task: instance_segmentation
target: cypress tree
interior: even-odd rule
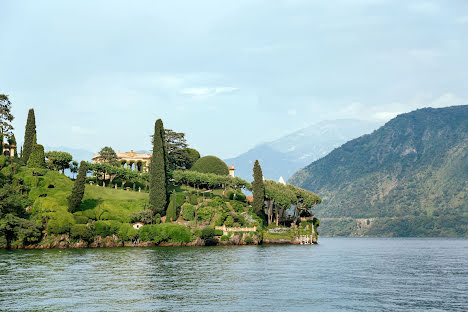
[[[164,138],[164,130],[162,120],[158,119],[155,124],[155,129],[153,139],[153,152],[150,167],[150,185],[149,204],[152,209],[154,214],[164,215],[165,209],[167,205],[167,193],[166,189],[167,183],[167,162],[166,164],[167,155]]]
[[[37,144],[35,144],[29,157],[29,159],[27,163],[27,166],[31,168],[46,168],[45,159],[44,149],[43,145]]]
[[[253,202],[253,206],[254,212],[258,215],[262,212],[264,203],[265,187],[264,188],[262,169],[257,159],[254,164],[253,171],[253,176],[254,180],[252,184],[254,201]]]
[[[166,222],[171,221],[175,221],[177,218],[177,207],[176,194],[177,193],[173,192],[170,203],[167,210],[166,217]]]
[[[81,161],[77,177],[75,181],[73,186],[71,195],[67,198],[68,202],[68,210],[72,213],[76,211],[80,205],[81,204],[85,189],[86,176],[87,172],[87,164],[85,161]]]
[[[30,109],[28,113],[27,123],[26,124],[24,141],[22,155],[21,155],[24,162],[24,163],[28,163],[29,158],[31,154],[34,144],[36,132],[36,127],[34,109]]]

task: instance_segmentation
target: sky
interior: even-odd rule
[[[305,0],[273,1],[240,0],[232,1],[116,1],[0,1],[0,93],[8,94],[13,105],[15,131],[18,143],[22,143],[28,108],[35,110],[39,143],[48,146],[64,146],[98,152],[103,146],[112,146],[116,151],[149,150],[155,120],[161,118],[166,128],[185,133],[188,143],[203,155],[215,155],[226,158],[238,155],[260,143],[270,141],[317,122],[345,118],[386,121],[398,114],[424,107],[439,107],[468,104],[468,0],[418,1],[354,0],[320,1]]]

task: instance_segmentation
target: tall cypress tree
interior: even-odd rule
[[[166,151],[164,137],[164,130],[162,120],[158,119],[155,124],[155,129],[153,139],[153,152],[150,165],[150,185],[149,204],[152,209],[154,214],[164,215],[167,204],[167,193],[166,189],[167,183],[167,174]]]
[[[258,215],[260,214],[263,208],[264,202],[265,189],[263,181],[263,176],[261,167],[258,160],[256,160],[254,164],[253,171],[253,176],[254,180],[252,184],[254,201],[253,202],[253,206],[254,212]]]
[[[26,122],[24,141],[22,155],[21,155],[24,162],[25,163],[29,162],[28,161],[34,145],[35,143],[36,127],[34,109],[30,109],[28,113],[27,124]]]
[[[29,159],[27,163],[27,166],[31,168],[46,168],[45,159],[44,147],[43,146],[39,144],[35,144],[30,155]]]
[[[87,164],[85,161],[81,161],[77,177],[75,181],[73,186],[71,195],[67,198],[68,202],[68,210],[72,213],[76,211],[80,205],[81,204],[85,189],[86,176],[87,172]]]

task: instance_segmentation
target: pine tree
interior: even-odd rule
[[[27,163],[27,166],[31,168],[46,168],[45,159],[44,149],[43,145],[37,144],[35,144],[29,157],[29,159]]]
[[[71,195],[67,198],[68,202],[68,210],[72,213],[76,211],[81,204],[85,189],[86,176],[87,172],[87,164],[85,161],[81,161],[77,177],[74,183]]]
[[[164,215],[167,204],[167,193],[166,189],[167,183],[167,162],[166,164],[167,156],[164,138],[164,130],[162,120],[158,119],[155,124],[155,129],[153,139],[153,152],[150,167],[150,185],[149,204],[152,209],[154,214]]]
[[[34,109],[30,109],[28,113],[27,123],[26,124],[24,141],[22,155],[21,155],[24,162],[24,163],[28,163],[29,158],[31,154],[34,144],[36,132],[36,127]]]
[[[258,215],[260,214],[263,209],[264,201],[265,189],[263,181],[263,176],[261,167],[258,161],[259,160],[256,160],[253,169],[253,174],[254,180],[252,184],[254,201],[253,202],[253,206],[254,212]]]

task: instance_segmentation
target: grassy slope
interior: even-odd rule
[[[43,217],[66,219],[73,223],[73,215],[68,212],[67,205],[67,197],[71,192],[73,181],[61,173],[54,171],[43,170],[44,175],[38,177],[38,184],[35,188],[35,178],[32,170],[23,166],[15,176],[16,179],[21,178],[25,184],[31,187],[29,198],[33,201],[31,213],[39,217]],[[101,214],[101,219],[118,220],[121,222],[129,222],[129,217],[132,212],[142,210],[144,205],[148,198],[148,194],[129,191],[118,190],[87,185],[85,191],[82,205],[76,215],[83,215],[94,220],[98,210],[98,201],[101,200],[100,210]],[[48,185],[53,185],[53,188],[49,188]],[[46,195],[46,197],[39,197]]]

